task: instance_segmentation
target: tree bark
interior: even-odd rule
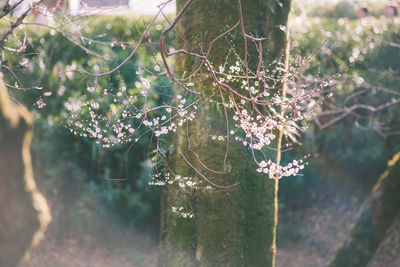
[[[37,189],[33,176],[30,153],[30,144],[32,136],[31,126],[33,119],[29,112],[23,106],[12,103],[2,80],[0,78],[0,266],[16,266],[27,254],[30,248],[37,244],[43,234],[50,219],[50,213],[45,199]]]
[[[371,259],[388,229],[393,223],[397,215],[400,211],[400,151],[388,162],[388,168],[381,176],[366,200],[361,210],[360,216],[349,235],[346,238],[332,260],[328,265],[332,267],[337,266],[339,267],[344,266],[366,266]]]
[[[368,263],[367,267],[379,267],[383,266],[388,267],[395,267],[400,266],[400,212],[393,223],[387,231],[384,237],[380,243],[378,248],[375,252],[370,262]]]
[[[226,121],[223,106],[216,104],[207,103],[199,109],[195,119],[178,131],[170,148],[170,168],[179,175],[191,177],[205,187],[209,184],[199,175],[198,170],[215,184],[227,186],[240,182],[237,186],[226,189],[219,188],[190,190],[181,189],[176,185],[165,186],[162,196],[161,251],[159,266],[272,266],[273,259],[274,197],[275,190],[274,181],[258,173],[251,151],[235,140],[229,141],[229,155],[224,162],[226,143],[219,141],[211,140],[210,135],[226,136]],[[209,42],[226,30],[226,25],[232,26],[239,21],[237,1],[205,0],[197,0],[189,8],[178,24],[177,47],[194,51],[207,50]],[[265,37],[263,57],[267,65],[274,60],[285,61],[286,34],[282,29],[286,24],[291,1],[247,0],[242,2],[243,16],[246,32],[257,37]],[[226,38],[215,43],[209,58],[215,69],[224,63],[229,49]],[[196,61],[189,57],[177,57],[175,74],[178,78],[185,73],[189,73],[197,66]],[[197,89],[207,96],[213,87],[209,74],[206,70],[192,79]],[[244,59],[244,43],[239,30],[232,33],[236,52]],[[194,218],[190,219],[177,216],[170,210],[181,206],[194,213]],[[248,53],[250,66],[253,70],[259,54],[250,41]],[[229,170],[228,174],[218,174],[208,171],[188,148],[189,144],[205,165],[214,170]],[[186,0],[177,0],[177,10],[181,10]],[[236,63],[231,58],[227,67]],[[275,152],[270,154],[273,161],[276,157]],[[230,125],[234,124],[233,120],[228,120]],[[229,118],[234,114],[228,113]],[[229,97],[224,95],[225,101]]]

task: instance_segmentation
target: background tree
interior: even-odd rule
[[[400,186],[400,151],[394,155],[394,157],[388,162],[387,169],[379,178],[368,197],[367,197],[360,213],[359,219],[354,226],[351,232],[346,238],[328,265],[329,266],[341,266],[345,265],[354,266],[366,266],[373,257],[375,252],[380,244],[385,238],[385,234],[392,225],[399,224],[397,223],[400,207],[399,208],[400,198],[399,190]],[[398,251],[396,244],[394,249]],[[385,257],[380,257],[381,261]],[[397,230],[393,228],[392,232]],[[389,250],[388,254],[393,251]]]
[[[30,144],[32,137],[31,127],[33,119],[27,110],[22,106],[12,102],[5,87],[0,79],[0,190],[1,194],[0,201],[0,265],[5,266],[15,266],[28,256],[29,250],[39,242],[42,237],[47,226],[51,219],[50,211],[45,198],[37,189],[33,174],[30,151]]]

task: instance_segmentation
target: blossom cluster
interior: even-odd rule
[[[194,94],[197,88],[193,82],[186,82],[181,85],[183,92],[170,95],[162,94],[157,91],[156,78],[140,69],[136,73],[139,77],[133,87],[122,84],[118,87],[101,88],[98,84],[87,87],[88,94],[85,99],[72,99],[64,105],[71,114],[67,124],[71,131],[76,134],[94,139],[105,148],[109,148],[119,144],[138,142],[147,132],[158,141],[156,150],[160,150],[159,143],[161,138],[171,132],[176,132],[178,128],[195,119],[198,110],[211,102],[223,105],[227,116],[227,130],[226,135],[208,133],[211,139],[225,142],[229,142],[229,136],[254,152],[258,153],[264,158],[260,161],[258,171],[266,174],[270,177],[281,177],[298,174],[299,170],[303,169],[304,164],[294,161],[286,166],[278,166],[265,156],[269,154],[264,151],[272,149],[277,141],[278,132],[281,131],[294,142],[300,127],[296,124],[304,118],[301,107],[305,94],[297,92],[295,88],[291,88],[296,94],[281,96],[281,86],[294,74],[285,69],[282,62],[276,61],[267,66],[263,65],[257,73],[247,67],[246,63],[238,58],[233,65],[223,64],[215,70],[211,67],[210,71],[215,73],[214,88],[215,92],[221,91],[221,95],[226,94],[228,88],[237,94],[227,94],[226,102],[224,97],[199,97]],[[149,184],[159,186],[176,184],[181,188],[199,188],[198,184],[190,177],[184,177],[167,173],[156,173]],[[165,100],[160,103],[154,100],[161,97]],[[157,157],[164,153],[155,153]]]
[[[258,164],[259,168],[257,170],[258,172],[267,174],[271,180],[272,179],[278,178],[279,179],[283,177],[293,176],[298,174],[300,170],[302,170],[306,164],[305,164],[303,160],[302,159],[300,160],[293,160],[292,162],[285,166],[278,165],[270,160],[266,161],[262,161]]]
[[[171,98],[177,105],[164,105],[151,107],[147,98],[151,88],[150,82],[147,78],[141,77],[141,83],[137,84],[138,89],[127,89],[124,85],[118,90],[113,90],[106,88],[102,90],[93,86],[88,86],[87,91],[91,93],[86,99],[80,98],[71,98],[64,104],[70,115],[66,124],[72,133],[94,139],[105,148],[109,148],[119,144],[138,142],[142,133],[151,132],[157,138],[170,132],[176,132],[177,128],[182,126],[185,122],[193,120],[198,107],[195,101],[190,103],[181,94]],[[144,100],[139,97],[135,92],[139,91]],[[108,97],[108,102],[104,101],[104,96]],[[112,104],[109,104],[111,99]],[[101,94],[96,93],[100,91]]]
[[[286,137],[286,141],[298,142],[299,131],[305,128],[296,123],[303,121],[307,112],[303,104],[304,103],[310,104],[304,99],[311,98],[312,94],[303,90],[297,90],[293,85],[285,96],[281,96],[281,86],[294,74],[284,68],[282,62],[276,61],[266,67],[262,68],[258,74],[252,73],[245,73],[246,67],[244,62],[238,60],[231,66],[222,65],[218,67],[219,82],[227,84],[249,99],[242,97],[229,97],[229,104],[225,103],[225,106],[232,111],[235,129],[231,128],[229,134],[235,136],[233,138],[254,152],[260,151],[264,158],[259,164],[258,171],[266,174],[271,178],[280,178],[292,175],[297,175],[304,166],[303,160],[299,161],[294,161],[285,166],[279,166],[270,159],[266,157],[269,153],[264,153],[261,151],[273,149],[277,143],[277,133],[281,130]],[[210,135],[212,139],[222,141],[227,140],[225,136]],[[289,142],[283,146],[290,146]],[[219,86],[215,82],[213,86]],[[320,88],[314,88],[315,92]]]
[[[185,218],[193,218],[194,216],[193,212],[189,211],[190,212],[185,212],[183,207],[174,207],[173,205],[172,210],[172,212],[178,216],[178,217]]]
[[[197,188],[197,183],[191,179],[193,178],[191,177],[181,177],[183,176],[177,174],[172,177],[171,177],[170,173],[166,173],[162,175],[159,173],[157,173],[153,175],[153,180],[148,184],[150,185],[165,186],[163,185],[170,184],[168,185],[177,184],[181,189],[188,188]]]
[[[270,145],[271,141],[275,139],[276,136],[273,132],[273,130],[277,129],[278,123],[277,121],[268,116],[257,115],[256,119],[252,116],[249,115],[246,109],[242,109],[240,114],[237,112],[233,117],[234,120],[240,120],[240,127],[245,133],[245,137],[250,139],[251,141],[249,142],[242,138],[237,136],[236,139],[242,142],[246,147],[247,145],[252,149],[257,150],[261,150],[266,146]]]

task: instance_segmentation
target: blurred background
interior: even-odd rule
[[[9,92],[14,100],[25,105],[35,117],[32,152],[35,177],[39,187],[48,200],[53,218],[43,241],[33,250],[30,261],[22,266],[155,266],[157,261],[157,245],[159,233],[160,188],[149,185],[149,174],[155,173],[152,164],[148,161],[150,136],[144,136],[131,152],[128,145],[118,145],[106,150],[96,141],[73,134],[67,126],[74,112],[74,105],[88,100],[88,81],[86,75],[71,71],[81,66],[91,69],[110,69],[125,59],[154,12],[158,1],[98,1],[92,0],[85,3],[70,0],[69,7],[74,16],[73,22],[89,37],[102,42],[126,42],[126,46],[96,45],[94,51],[109,58],[100,58],[95,54],[87,54],[64,35],[50,28],[35,26],[27,28],[27,48],[23,54],[5,50],[2,55],[2,72],[5,83],[9,85]],[[318,106],[317,116],[310,117],[306,130],[300,139],[301,145],[283,155],[287,160],[309,154],[308,165],[301,175],[281,180],[280,197],[280,215],[278,233],[278,266],[324,266],[335,254],[342,241],[357,221],[362,206],[380,176],[387,169],[387,163],[400,149],[400,104],[389,104],[400,96],[400,20],[396,1],[316,1],[294,0],[290,20],[292,65],[299,68],[295,86],[314,87],[326,83],[326,94],[333,94]],[[128,64],[112,74],[97,81],[100,86],[114,88],[126,85],[130,94],[138,93],[132,88],[140,81],[139,66],[153,70],[158,47],[152,40],[158,40],[166,21],[160,19],[150,31],[148,44],[141,49]],[[372,107],[387,106],[374,112],[366,110],[354,111],[331,123],[344,108],[362,104]],[[164,76],[151,81],[162,91],[169,92],[171,84]],[[106,95],[90,93],[90,99],[111,105]],[[400,259],[398,247],[392,246],[392,263]],[[29,59],[26,66],[14,69],[13,74],[7,70],[7,66],[25,65],[24,59]],[[80,118],[90,117],[89,110],[81,109]],[[371,254],[371,266],[396,266],[379,264],[379,257],[374,265]],[[163,97],[154,97],[151,101],[163,104]],[[175,11],[173,2],[168,9],[169,15]],[[167,41],[173,44],[175,36],[170,35]],[[0,29],[6,27],[5,21],[0,21]],[[391,203],[397,207],[400,203]],[[333,110],[339,113],[328,113]]]

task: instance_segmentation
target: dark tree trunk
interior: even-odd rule
[[[187,162],[178,152],[180,150],[194,167],[215,183],[221,185],[230,185],[240,182],[237,186],[227,189],[215,188],[211,189],[183,190],[175,185],[165,186],[162,197],[162,223],[161,230],[162,244],[160,260],[160,266],[271,266],[273,261],[272,249],[274,222],[274,198],[275,190],[274,181],[256,172],[257,167],[249,150],[233,139],[229,144],[229,155],[225,163],[225,143],[211,140],[210,134],[226,136],[226,121],[223,109],[220,105],[208,103],[199,109],[195,119],[188,126],[188,136],[185,125],[174,137],[173,146],[170,150],[170,167],[179,175],[192,177],[204,186],[209,185]],[[225,25],[232,26],[239,21],[237,1],[233,0],[228,1],[214,0],[196,0],[190,7],[178,25],[177,47],[199,52],[201,48],[206,51],[210,41],[227,29]],[[290,1],[282,1],[282,7],[274,0],[247,0],[242,3],[244,23],[247,32],[257,37],[266,37],[263,56],[267,64],[276,59],[281,61],[285,60],[286,34],[282,29],[287,23]],[[215,43],[209,58],[215,68],[224,63],[230,47],[225,38]],[[196,61],[189,57],[181,57],[177,58],[175,76],[180,77],[184,72],[189,73],[196,67]],[[205,95],[209,95],[213,86],[205,69],[202,74],[193,78],[196,89],[202,91]],[[236,52],[244,59],[244,45],[240,30],[233,32]],[[171,212],[172,208],[182,206],[194,212],[193,219],[182,218]],[[216,174],[205,169],[188,148],[189,140],[191,146],[205,165],[214,170],[230,170],[228,174]],[[250,66],[254,68],[258,55],[253,44],[249,41],[249,54]],[[177,0],[177,10],[181,9],[186,0]],[[270,159],[275,159],[277,152],[273,152]],[[231,59],[228,66],[236,63]]]
[[[12,103],[1,79],[0,81],[0,266],[16,266],[22,259],[33,245],[37,244],[50,220],[50,213],[45,199],[37,189],[33,176],[30,153],[30,144],[32,136],[31,126],[33,119],[29,112],[23,106]]]
[[[400,266],[400,212],[393,223],[387,231],[384,237],[380,243],[378,248],[375,252],[371,260],[366,267],[383,267],[381,266],[390,267],[395,267]]]
[[[400,151],[388,163],[388,168],[381,176],[366,200],[362,208],[360,216],[353,228],[350,234],[346,238],[341,246],[328,266],[335,266],[339,267],[346,266],[366,266],[371,259],[388,229],[393,223],[397,215],[400,211]]]

